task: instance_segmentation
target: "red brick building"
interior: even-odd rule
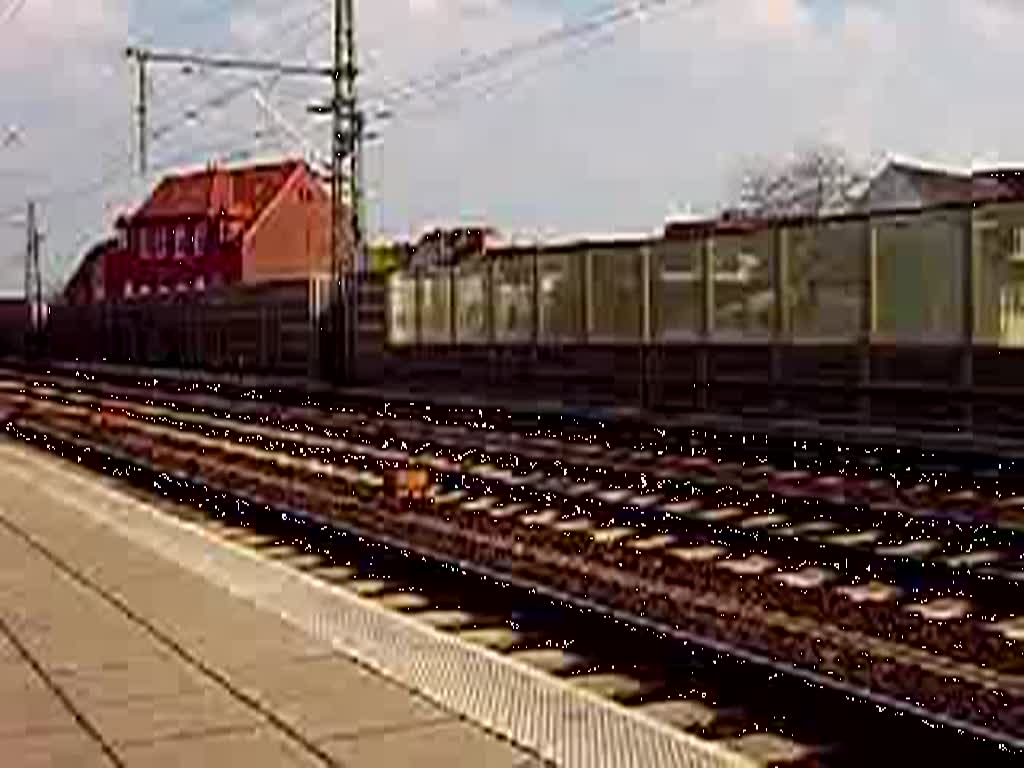
[[[290,160],[278,163],[234,168],[210,167],[202,171],[166,177],[134,214],[118,219],[116,245],[97,254],[92,250],[72,281],[77,286],[91,274],[102,273],[101,287],[89,293],[69,285],[77,299],[118,300],[193,294],[238,283],[250,284],[327,275],[330,270],[330,194],[322,180],[302,161]],[[89,266],[94,259],[100,266]]]

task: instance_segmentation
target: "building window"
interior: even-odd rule
[[[1024,227],[1015,227],[1012,231],[1012,249],[1010,255],[1010,260],[1016,262],[1024,261]]]
[[[154,254],[157,248],[157,229],[148,227],[142,230],[144,235],[141,250],[141,257],[149,259]]]
[[[205,290],[205,280],[203,276],[199,275],[195,280],[194,286],[197,292],[201,292]]]
[[[179,293],[185,293],[188,291],[188,287],[187,282],[181,281],[176,284],[176,291]]]
[[[207,223],[204,221],[200,221],[196,223],[194,232],[195,254],[197,256],[201,256],[205,254],[207,245],[206,243],[207,237]]]
[[[158,286],[158,295],[168,295],[170,291],[167,285],[161,282]]]
[[[123,227],[118,230],[118,246],[122,251],[129,249],[129,232],[127,228]]]
[[[124,285],[123,294],[125,298],[132,298],[134,294],[132,281],[127,280]]]
[[[154,227],[155,244],[154,257],[160,259],[166,254],[166,231],[164,227]]]
[[[177,258],[181,258],[185,256],[187,252],[191,250],[189,240],[188,242],[189,235],[188,226],[185,224],[181,224],[174,228],[175,249],[174,253]]]
[[[149,284],[141,284],[139,288],[139,296],[146,296],[150,295],[151,291]]]

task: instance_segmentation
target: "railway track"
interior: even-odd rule
[[[1017,524],[1018,497],[982,498],[977,493],[953,492],[940,499],[919,484],[901,490],[876,479],[850,479],[841,475],[814,476],[807,472],[778,470],[763,463],[741,464],[671,453],[663,447],[602,450],[600,443],[576,441],[569,443],[476,427],[441,427],[365,413],[326,413],[315,408],[275,409],[260,403],[241,404],[218,398],[185,394],[170,400],[163,394],[135,390],[122,396],[157,395],[165,408],[218,409],[220,417],[265,425],[277,423],[279,438],[291,439],[285,432],[297,431],[322,437],[326,448],[339,429],[363,441],[404,446],[407,454],[416,445],[430,450],[419,458],[439,472],[464,477],[471,489],[505,485],[505,491],[527,496],[526,502],[557,501],[598,512],[604,507],[625,506],[643,512],[641,522],[649,524],[667,510],[686,513],[693,525],[703,524],[707,532],[754,543],[775,539],[773,546],[795,551],[811,541],[822,564],[847,570],[873,568],[875,575],[905,581],[911,592],[927,594],[969,586],[1004,604],[1016,598],[1024,575],[1024,552]],[[660,504],[671,497],[685,497],[683,504]],[[106,405],[113,406],[121,401],[107,398]]]
[[[517,588],[498,587],[491,580],[453,569],[406,549],[383,546],[371,540],[325,525],[315,516],[281,513],[281,508],[266,506],[143,466],[144,462],[119,460],[89,445],[15,427],[12,432],[19,438],[115,479],[151,502],[157,497],[165,510],[255,550],[469,642],[480,644],[657,718],[750,757],[754,765],[805,766],[903,765],[911,760],[990,765],[1013,764],[1015,753],[955,732],[938,730],[885,710],[879,710],[748,663],[630,625],[613,622],[570,604]]]
[[[758,491],[764,485],[741,483],[716,487],[715,493],[684,502],[682,510],[708,526],[711,531],[754,539],[768,537],[813,540],[849,568],[851,560],[864,559],[866,546],[875,550],[865,564],[884,569],[886,559],[894,561],[897,568],[907,569],[907,561],[916,561],[925,571],[951,571],[956,585],[957,572],[975,570],[989,593],[995,584],[1015,586],[1020,574],[1014,571],[1021,558],[1016,533],[990,525],[969,525],[927,507],[919,508],[884,503],[865,509],[851,508],[833,497],[807,499],[807,491],[799,487],[767,494]],[[471,457],[457,467],[447,457],[436,455],[422,459],[441,472],[459,473],[487,489],[492,482],[522,488],[550,501],[560,496],[563,502],[584,505],[635,504],[644,509],[663,496],[693,491],[694,486],[728,482],[721,471],[701,472],[709,462],[697,457],[688,469],[675,473],[644,467],[618,467],[618,475],[609,486],[607,465],[614,463],[590,450],[574,460],[563,452],[557,457],[539,457],[524,448],[532,469],[529,475],[517,475],[510,470],[497,468],[462,446],[460,458]],[[645,524],[657,519],[659,511],[679,511],[679,504],[644,511]],[[640,495],[627,492],[634,482],[648,486],[654,492]],[[519,463],[518,455],[498,456],[497,463]],[[591,477],[569,477],[572,470],[591,469]],[[928,580],[917,575],[915,591]],[[951,573],[942,573],[939,582],[948,581]],[[741,511],[754,511],[754,517],[745,517]],[[869,526],[878,520],[881,529]],[[348,416],[350,424],[360,417]],[[291,438],[279,431],[279,438]],[[939,540],[926,538],[935,534]]]
[[[235,418],[289,420],[304,426],[339,426],[347,430],[362,428],[371,438],[386,437],[456,450],[462,456],[470,450],[503,453],[526,460],[556,459],[608,473],[621,470],[650,478],[686,475],[707,483],[740,486],[755,492],[768,490],[785,497],[822,499],[848,505],[869,506],[879,511],[902,510],[963,521],[1024,528],[1024,473],[1014,460],[978,456],[979,466],[964,468],[962,456],[954,459],[898,449],[860,448],[839,444],[770,441],[764,436],[692,434],[683,443],[653,426],[635,426],[624,439],[620,425],[575,422],[571,418],[535,417],[533,423],[506,413],[412,404],[364,403],[361,409],[339,409],[305,400],[305,406],[291,407],[275,402],[281,391],[240,390],[225,384],[222,388],[236,390],[233,397],[219,395],[222,384],[174,385],[170,382],[110,383],[85,375],[74,377],[49,374],[30,379],[96,394],[140,398],[177,408],[190,407]]]
[[[434,400],[424,393],[408,395],[418,402],[409,405],[401,394],[334,389],[301,379],[241,378],[222,373],[115,365],[59,365],[54,369],[0,368],[4,378],[17,378],[29,375],[73,379],[85,384],[101,381],[107,386],[133,387],[141,382],[151,388],[170,388],[180,392],[204,390],[231,393],[237,398],[247,393],[274,392],[280,401],[338,403],[340,398],[349,406],[356,401],[378,405],[390,399],[396,407],[411,406],[418,415],[430,403],[435,413],[462,414],[468,422],[483,411],[498,424],[536,425],[541,423],[558,432],[577,431],[583,426],[618,444],[622,439],[624,425],[630,425],[630,434],[652,437],[658,429],[680,435],[687,446],[698,444],[747,453],[752,449],[769,453],[786,465],[805,458],[816,468],[830,454],[840,454],[840,464],[848,470],[861,452],[866,464],[876,467],[882,461],[887,475],[895,464],[911,461],[910,469],[928,467],[942,475],[959,475],[954,481],[970,487],[1015,475],[1018,490],[1024,477],[1024,457],[1017,442],[987,441],[958,430],[944,434],[939,424],[932,433],[897,432],[892,430],[846,432],[836,425],[826,431],[824,425],[798,421],[780,423],[770,439],[767,431],[741,425],[758,421],[736,421],[732,427],[699,426],[699,422],[673,418],[672,414],[586,407],[574,408],[550,403],[540,407],[499,403],[476,398]]]
[[[809,565],[808,555],[821,546],[800,536],[768,538],[763,525],[738,529],[754,533],[745,549],[742,537],[725,535],[730,514],[690,519],[701,512],[743,509],[734,505],[709,508],[694,497],[644,506],[596,487],[564,496],[550,509],[552,490],[505,482],[509,475],[445,464],[436,467],[435,508],[415,514],[397,509],[387,522],[378,514],[356,521],[376,537],[413,541],[440,559],[498,562],[501,577],[540,587],[561,582],[562,596],[611,607],[624,618],[656,628],[671,636],[693,639],[805,679],[975,732],[978,736],[1014,744],[1020,735],[1020,649],[1003,633],[1005,622],[981,617],[973,603],[937,595],[943,579],[936,576],[925,601],[919,588],[902,601],[903,588],[864,579],[832,583],[849,572],[826,574],[820,564]],[[362,441],[313,434],[179,411],[141,403],[104,403],[122,411],[112,422],[93,423],[88,396],[69,391],[63,404],[55,392],[22,395],[21,405],[42,410],[15,422],[73,440],[92,439],[97,449],[114,443],[161,466],[195,475],[197,454],[205,457],[204,481],[271,503],[323,510],[317,488],[302,483],[302,473],[315,475],[315,485],[371,503],[378,493],[381,467],[409,462],[412,455]],[[975,691],[968,698],[976,715],[978,702],[992,707],[987,724],[943,698],[911,704],[892,695],[896,687],[912,694],[938,679],[942,686]],[[869,679],[866,687],[850,671],[857,664],[872,676],[880,666],[898,679],[913,669],[913,684]],[[735,638],[755,626],[772,637],[766,646],[753,636],[738,645]],[[838,624],[828,595],[855,613]],[[582,566],[584,583],[571,584],[566,575]],[[850,648],[869,649],[870,658],[850,658]],[[681,602],[691,609],[685,618],[670,610]],[[905,609],[917,607],[926,613],[922,622]],[[784,649],[793,636],[811,641]],[[992,664],[971,664],[987,653]],[[744,520],[779,513],[759,511]],[[324,516],[339,517],[332,503]],[[951,578],[960,570],[945,564]],[[779,664],[779,650],[791,655]],[[951,709],[960,716],[935,715]],[[463,486],[448,491],[445,481]],[[622,600],[632,591],[640,598]],[[995,591],[987,597],[996,606]]]

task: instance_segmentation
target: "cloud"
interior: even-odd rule
[[[1016,156],[1012,127],[1024,116],[1024,109],[1003,94],[1013,93],[1013,66],[1008,54],[1019,39],[1021,15],[1014,4],[847,1],[839,10],[824,8],[825,2],[723,0],[695,4],[694,10],[656,15],[649,23],[622,30],[615,45],[528,80],[497,103],[471,102],[455,120],[435,119],[433,131],[419,130],[416,152],[401,153],[402,186],[394,188],[393,144],[415,141],[413,131],[397,132],[382,150],[380,180],[389,204],[384,220],[395,217],[398,230],[420,219],[435,219],[447,200],[497,212],[499,225],[529,228],[533,221],[553,222],[562,230],[654,228],[669,201],[711,206],[728,194],[727,182],[741,158],[756,154],[779,156],[802,142],[824,139],[840,142],[867,159],[888,151],[959,163],[977,156]],[[459,169],[458,175],[436,173],[440,167]]]
[[[416,15],[435,14],[441,7],[439,0],[409,0],[409,8],[412,14]]]
[[[111,149],[110,139],[124,135],[127,149],[128,111],[124,108],[128,85],[120,81],[122,49],[127,27],[129,0],[30,0],[15,17],[0,27],[0,123],[19,127],[23,142],[0,152],[0,215],[9,225],[0,227],[0,291],[20,287],[20,253],[24,236],[10,225],[10,211],[24,208],[26,198],[55,188],[73,185],[105,172]],[[43,226],[46,236],[44,253],[48,259],[69,247],[68,243],[93,220],[102,220],[102,203],[92,207],[72,197],[70,204],[54,210],[54,218],[42,200]],[[51,263],[55,271],[65,267],[65,261],[59,257]]]
[[[573,45],[532,53],[521,61],[447,87],[426,87],[432,73],[464,69],[469,56],[530,39],[605,5],[607,0],[377,0],[356,3],[364,68],[362,92],[373,103],[383,95],[416,94],[393,103],[394,119],[377,127],[382,137],[367,148],[367,175],[374,232],[413,234],[428,222],[486,218],[506,231],[654,230],[670,206],[708,208],[725,199],[738,162],[749,156],[778,157],[804,142],[829,138],[868,158],[887,151],[961,165],[976,159],[1022,160],[1018,126],[1024,122],[1024,104],[1015,98],[1018,42],[1024,35],[1024,4],[1011,0],[671,0],[663,8],[589,39],[591,49]],[[80,185],[128,161],[133,75],[119,53],[125,42],[141,38],[160,45],[312,61],[329,60],[330,17],[322,0],[249,0],[243,4],[150,0],[31,0],[16,23],[0,28],[0,124],[17,123],[25,130],[26,146],[0,161],[0,209],[22,205],[27,192]],[[129,174],[97,193],[46,202],[47,248],[65,270],[80,254],[81,244],[104,229],[111,205],[129,203],[140,190]],[[154,161],[204,162],[211,141],[244,146],[268,123],[251,100],[241,99],[154,144]],[[183,108],[244,78],[162,70],[154,74],[153,121],[180,120]],[[326,98],[328,83],[285,79],[274,86],[273,102],[294,124],[324,144],[329,126],[306,113],[308,104]],[[0,255],[21,250],[21,232],[0,231]],[[8,269],[4,284],[17,286],[19,271]]]

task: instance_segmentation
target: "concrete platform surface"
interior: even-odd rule
[[[540,766],[741,766],[749,763],[732,754],[504,658],[406,618],[156,509],[76,466],[14,442],[0,439],[0,766],[26,766],[378,766],[536,768]]]
[[[29,467],[8,448],[0,474],[0,764],[7,768],[23,766],[317,766],[540,766],[542,762],[523,750],[365,668],[275,616],[142,549],[39,490],[11,467]]]

